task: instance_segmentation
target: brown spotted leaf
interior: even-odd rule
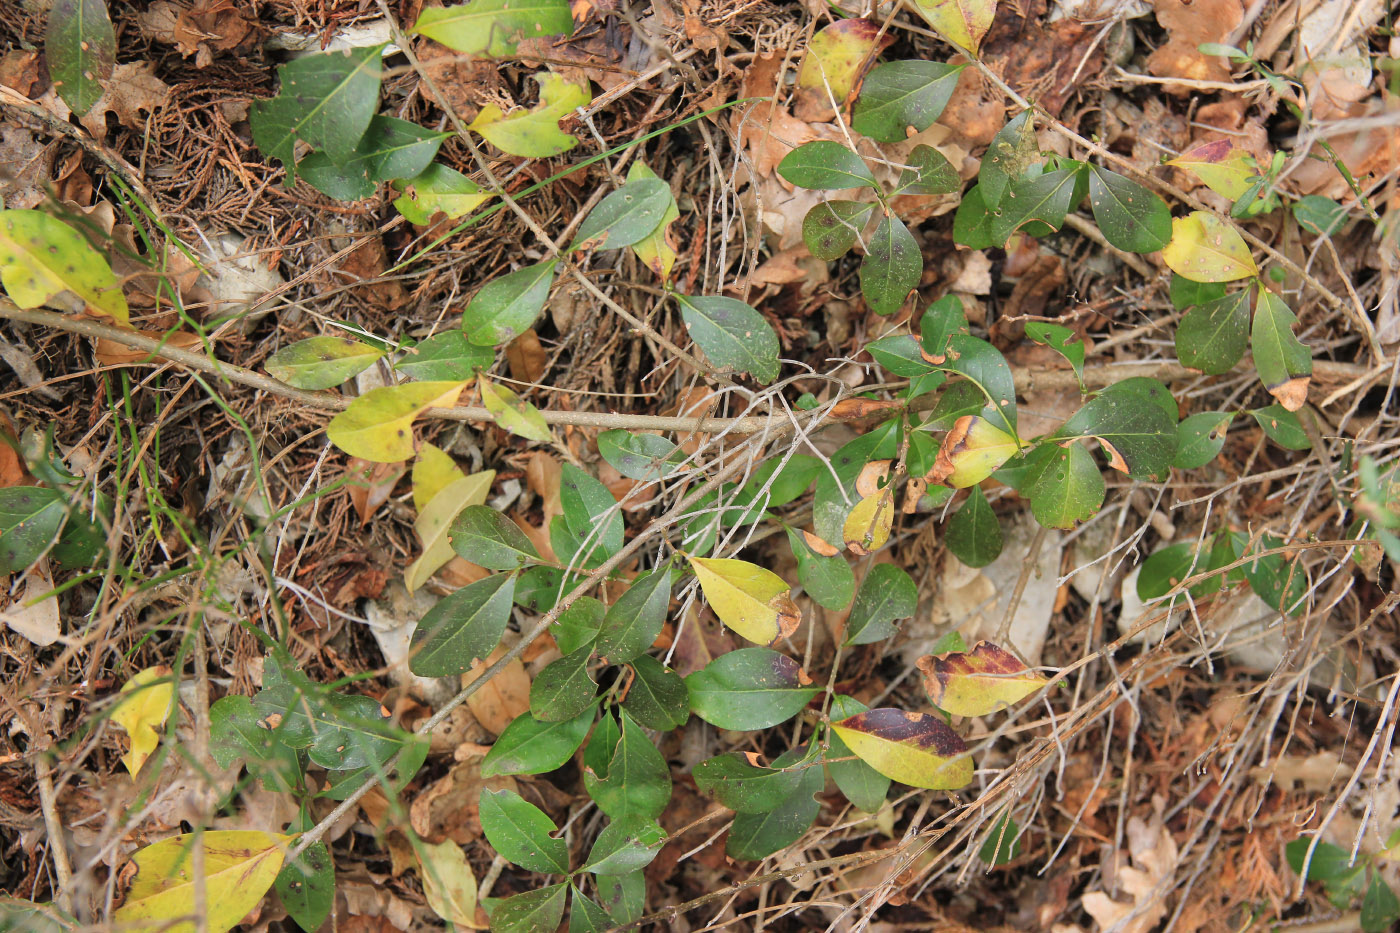
[[[953,715],[966,716],[984,715],[1018,702],[1047,683],[1047,679],[1029,669],[1011,653],[984,640],[968,652],[952,652],[936,656],[923,656],[916,663],[924,677],[926,690],[933,704]]]

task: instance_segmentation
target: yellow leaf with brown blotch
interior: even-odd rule
[[[1162,259],[1173,272],[1190,281],[1204,283],[1229,282],[1260,274],[1249,250],[1239,231],[1208,211],[1195,211],[1186,216],[1173,219],[1171,240],[1161,251]]]
[[[967,415],[957,419],[952,428],[945,436],[935,460],[934,467],[925,478],[929,483],[950,485],[954,488],[965,488],[982,482],[1016,453],[1018,448],[1016,438],[996,427],[980,416]]]
[[[843,539],[847,548],[857,555],[864,556],[884,546],[888,541],[891,531],[895,509],[892,494],[886,490],[862,498],[849,513],[843,525]]]
[[[121,759],[131,775],[136,776],[158,745],[160,738],[157,730],[163,727],[172,709],[175,686],[171,668],[163,664],[137,672],[121,689],[122,698],[111,711],[110,718],[125,730],[130,738],[130,751]]]
[[[1046,678],[1030,670],[1012,654],[999,646],[984,641],[977,643],[969,652],[952,652],[937,656],[925,655],[915,662],[924,677],[925,688],[932,703],[952,715],[965,716],[981,716],[1014,704],[1042,687],[1048,682]]]
[[[914,0],[914,7],[936,32],[952,43],[975,53],[978,49],[981,41],[992,25],[996,9],[996,0]]]
[[[211,831],[168,838],[139,850],[131,857],[137,870],[124,904],[113,913],[114,926],[128,933],[195,933],[197,882],[194,873],[194,846],[202,846],[203,894],[205,915],[202,929],[212,933],[225,933],[239,923],[262,899],[275,880],[282,865],[289,836],[258,831]]]
[[[972,781],[974,767],[964,740],[936,715],[879,707],[830,724],[833,731],[854,754],[884,776],[911,786],[937,790],[950,790],[965,786]]]
[[[712,609],[724,624],[741,636],[756,644],[768,646],[793,633],[800,622],[800,612],[790,597],[790,585],[774,573],[751,563],[735,559],[690,557],[689,562]]]

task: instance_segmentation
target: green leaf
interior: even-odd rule
[[[1183,365],[1211,375],[1221,374],[1230,370],[1242,357],[1246,346],[1250,317],[1250,299],[1252,287],[1247,287],[1219,298],[1209,299],[1188,310],[1178,324],[1175,341],[1178,358]]]
[[[1070,363],[1082,388],[1083,385],[1083,369],[1086,352],[1085,345],[1075,332],[1064,326],[1046,322],[1030,321],[1024,325],[1028,337],[1053,349]]]
[[[415,382],[400,385],[377,388],[352,400],[348,408],[331,419],[326,430],[328,438],[339,448],[352,456],[372,462],[391,463],[412,459],[415,451],[411,428],[413,419],[431,407],[449,407],[455,403],[463,386],[462,382]]]
[[[247,768],[250,775],[259,779],[267,790],[277,793],[289,793],[301,782],[302,768],[297,751],[281,741],[280,730],[264,727],[250,697],[231,695],[222,698],[211,705],[209,714],[210,754],[220,767],[226,769],[241,761]]]
[[[595,882],[600,902],[614,922],[618,924],[631,924],[642,916],[645,908],[646,882],[642,872],[638,871],[620,875],[596,875]]]
[[[827,557],[819,554],[807,543],[801,532],[789,526],[785,527],[790,546],[797,564],[798,578],[803,588],[812,599],[824,608],[839,611],[849,605],[855,590],[854,572],[845,557],[840,554]]]
[[[1351,857],[1347,851],[1335,845],[1320,841],[1313,852],[1311,860],[1307,862],[1307,873],[1304,880],[1311,881],[1329,882],[1340,878],[1352,870]],[[1310,837],[1302,837],[1289,842],[1285,847],[1286,860],[1295,874],[1302,875],[1307,854],[1312,841]]]
[[[994,245],[1005,245],[1012,235],[1023,227],[1037,221],[1046,224],[1053,230],[1058,230],[1069,212],[1075,205],[1075,193],[1079,176],[1079,169],[1061,169],[1022,179],[1013,183],[1008,193],[994,213],[990,226],[991,237]]]
[[[979,852],[979,857],[990,866],[997,867],[1008,864],[1018,856],[1020,851],[1020,829],[1007,811],[995,824],[989,832]]]
[[[1348,215],[1346,208],[1328,198],[1316,195],[1307,195],[1292,204],[1292,210],[1295,220],[1308,232],[1321,236],[1330,236],[1338,232],[1347,221]]]
[[[568,933],[606,933],[615,926],[614,922],[605,910],[574,886],[569,919]]]
[[[403,747],[402,737],[382,713],[378,702],[367,696],[337,694],[312,681],[292,666],[288,658],[280,662],[275,653],[264,660],[263,688],[253,701],[255,710],[264,721],[274,714],[281,717],[277,735],[283,743],[296,748],[309,748],[310,761],[328,770],[350,770],[383,765]]]
[[[1213,283],[1233,281],[1257,275],[1258,269],[1243,238],[1237,230],[1210,212],[1195,211],[1186,216],[1173,219],[1172,239],[1161,251],[1163,260],[1172,271],[1192,281]]]
[[[284,907],[298,926],[308,933],[315,933],[325,921],[334,905],[335,887],[334,863],[324,842],[314,842],[295,859],[283,865],[273,885]]]
[[[486,659],[499,643],[510,617],[515,578],[508,574],[496,574],[461,588],[441,600],[420,619],[411,640],[410,668],[413,673],[426,677],[456,677],[471,670],[474,661]]]
[[[1289,411],[1276,402],[1268,407],[1250,411],[1250,413],[1269,438],[1279,445],[1291,450],[1309,450],[1313,446],[1297,415]]]
[[[767,460],[754,471],[732,499],[734,505],[750,507],[741,512],[737,509],[726,512],[726,523],[731,525],[764,518],[763,510],[788,504],[806,492],[814,480],[824,469],[824,464],[817,457],[801,454],[793,454],[784,461],[776,458]],[[739,517],[732,517],[737,512]]]
[[[592,99],[589,89],[552,73],[542,72],[534,76],[539,85],[541,102],[535,109],[521,109],[506,115],[495,103],[483,106],[469,128],[479,133],[499,149],[509,154],[529,158],[546,158],[561,154],[577,145],[577,138],[559,129],[559,121],[571,115],[578,108],[587,106]]]
[[[19,572],[28,568],[53,545],[58,538],[69,510],[68,502],[59,491],[27,485],[0,489],[0,575]]]
[[[1075,443],[1064,449],[1053,443],[1046,443],[1032,453],[1022,491],[1030,500],[1033,514],[1039,523],[1046,527],[1067,529],[1097,513],[1106,494],[1106,484],[1092,456],[1082,445]]]
[[[115,67],[116,43],[114,29],[104,0],[55,0],[49,8],[44,41],[44,57],[54,88],[65,103],[79,116],[86,115],[104,94],[103,82],[111,78]]]
[[[1123,176],[1091,164],[1089,172],[1089,195],[1092,211],[1101,231],[1110,244],[1122,250],[1139,253],[1147,253],[1162,249],[1172,239],[1171,211],[1162,199],[1144,186]]]
[[[1014,379],[1004,356],[986,341],[965,334],[955,334],[949,337],[947,360],[940,368],[966,377],[978,386],[995,414],[988,419],[992,425],[1014,436],[1017,415],[1016,410]]]
[[[1138,376],[1126,378],[1110,384],[1099,390],[1098,394],[1112,399],[1127,398],[1135,398],[1144,400],[1156,405],[1166,419],[1174,426],[1178,420],[1179,406],[1168,388],[1159,380],[1149,377]]]
[[[1013,185],[1022,179],[1032,167],[1040,163],[1040,154],[1031,112],[1028,108],[1010,120],[995,136],[982,160],[978,176],[977,190],[980,190],[982,203],[987,210],[995,212],[1002,206],[1003,199]]]
[[[1227,550],[1217,555],[1214,548],[1210,554],[1197,558],[1195,544],[1189,541],[1170,545],[1155,552],[1144,561],[1138,577],[1137,588],[1138,597],[1147,603],[1164,596],[1185,579],[1216,569],[1234,560],[1236,555],[1227,542]],[[1222,589],[1224,581],[1220,574],[1189,587],[1193,598],[1201,598]]]
[[[393,202],[395,207],[409,222],[422,226],[430,225],[435,214],[441,212],[451,221],[467,214],[490,199],[493,195],[459,172],[439,163],[430,163],[423,172],[405,182],[403,193]]]
[[[611,753],[605,776],[600,776],[595,769],[585,766],[584,783],[586,790],[602,811],[614,820],[624,822],[637,819],[655,819],[664,810],[672,791],[669,767],[657,747],[625,710],[619,710],[620,735]],[[590,743],[600,740],[596,732]]]
[[[276,98],[252,102],[249,117],[253,139],[262,152],[284,164],[288,188],[296,184],[295,146],[299,140],[324,153],[337,165],[345,165],[353,156],[377,109],[382,71],[381,60],[385,44],[325,53],[299,58],[279,67],[280,91]]]
[[[1261,290],[1256,308],[1250,342],[1256,368],[1262,383],[1284,408],[1296,412],[1305,403],[1308,385],[1312,371],[1312,358],[1307,346],[1298,341],[1291,330],[1298,320],[1280,297],[1266,290]]]
[[[936,195],[953,193],[961,190],[962,180],[958,172],[941,152],[929,146],[921,144],[915,147],[907,158],[911,168],[903,169],[898,183],[892,194]]]
[[[1169,288],[1169,296],[1173,306],[1179,310],[1185,310],[1212,300],[1225,297],[1227,286],[1223,283],[1200,283],[1185,278],[1173,272]]]
[[[725,851],[732,858],[757,860],[777,852],[799,839],[814,822],[822,806],[815,798],[823,790],[823,769],[811,760],[807,746],[797,746],[774,761],[774,768],[798,767],[799,779],[796,789],[774,808],[762,813],[738,813],[731,827]]]
[[[587,645],[550,663],[534,677],[530,691],[530,706],[532,715],[538,720],[550,722],[569,720],[592,707],[597,695],[597,683],[588,671],[588,664],[593,653],[591,645]]]
[[[922,317],[920,325],[921,346],[924,355],[921,359],[931,359],[938,363],[946,362],[950,341],[953,335],[968,334],[968,321],[960,299],[955,295],[947,295],[932,303]]]
[[[819,203],[809,210],[803,219],[802,238],[811,255],[819,260],[828,261],[840,258],[855,244],[875,208],[875,203],[844,200],[833,200]]]
[[[917,133],[926,130],[939,118],[955,90],[964,65],[953,65],[921,60],[909,60],[881,64],[872,69],[863,82],[855,105],[852,126],[857,132],[883,143],[903,142],[907,137],[907,128],[912,126]]]
[[[480,377],[478,382],[484,406],[492,413],[498,426],[515,435],[526,439],[544,443],[553,443],[553,434],[540,412],[535,406],[524,400],[511,390]]]
[[[557,645],[562,653],[569,654],[593,644],[601,628],[607,608],[597,599],[585,596],[578,599],[558,616],[552,630]],[[525,582],[522,576],[522,587]],[[554,605],[551,600],[550,609]]]
[[[667,840],[666,831],[653,819],[634,818],[623,821],[614,820],[600,832],[593,845],[586,863],[581,870],[598,874],[619,875],[639,870],[651,863]]]
[[[569,36],[574,28],[568,0],[473,0],[471,2],[448,7],[423,9],[412,29],[414,33],[428,37],[454,50],[468,55],[495,58],[515,57],[521,40],[557,36]]]
[[[557,260],[547,261],[527,266],[491,280],[474,296],[463,313],[463,330],[470,343],[479,346],[493,346],[507,343],[532,326],[547,299],[554,279]]]
[[[589,550],[583,561],[585,567],[600,562],[620,550],[624,539],[624,523],[616,500],[606,486],[579,467],[566,463],[561,469],[560,501],[563,512],[562,519],[574,539],[587,543]]]
[[[639,576],[608,610],[594,647],[596,653],[612,664],[625,663],[636,658],[648,649],[659,635],[664,626],[670,601],[671,573],[669,565],[664,565],[650,573]]]
[[[739,300],[721,296],[689,296],[676,294],[687,330],[709,359],[717,366],[752,374],[756,380],[765,385],[775,381],[780,371],[778,338],[768,321],[756,310]]]
[[[795,715],[819,692],[819,687],[804,685],[801,669],[795,661],[768,648],[750,647],[731,651],[713,660],[702,670],[691,674],[686,680],[692,710],[704,720],[722,729],[741,730],[763,729],[783,722]]]
[[[560,722],[541,722],[528,713],[517,716],[497,739],[483,760],[481,766],[481,777],[486,778],[504,775],[545,773],[561,767],[582,744],[594,720],[594,713],[590,707],[573,719]]]
[[[894,621],[912,617],[917,607],[917,588],[907,572],[891,564],[877,563],[870,568],[856,595],[847,620],[846,645],[868,644],[884,640],[898,632]]]
[[[1233,414],[1228,412],[1205,412],[1191,415],[1177,426],[1177,449],[1172,465],[1180,469],[1194,469],[1205,465],[1215,458],[1223,447],[1227,429],[1233,418]]]
[[[65,292],[71,292],[83,301],[90,313],[108,317],[121,326],[129,326],[129,309],[120,286],[107,261],[79,232],[56,218],[37,210],[0,210],[0,281],[15,304],[24,309],[39,307]]]
[[[867,244],[867,251],[860,267],[861,292],[867,303],[877,314],[888,315],[900,309],[909,295],[919,283],[923,269],[923,258],[917,242],[902,222],[888,214],[882,218]]]
[[[1111,466],[1137,479],[1152,479],[1166,476],[1176,451],[1176,420],[1166,415],[1161,407],[1146,396],[1125,392],[1116,394],[1102,393],[1089,401],[1057,431],[1055,437],[1065,440],[1081,437],[1097,437],[1109,454]],[[1071,472],[1075,472],[1075,465],[1070,463]]]
[[[1360,921],[1363,933],[1381,933],[1392,928],[1392,924],[1400,917],[1400,901],[1378,872],[1374,870],[1362,901]]]
[[[482,789],[479,799],[479,820],[487,840],[500,856],[509,862],[522,868],[547,874],[566,874],[569,868],[568,848],[564,839],[552,837],[558,828],[544,812],[512,790]]]
[[[933,369],[933,365],[924,359],[920,352],[920,344],[918,338],[908,334],[898,334],[881,338],[871,343],[867,344],[865,348],[876,362],[893,375],[909,378],[925,375]]]
[[[319,336],[298,341],[279,350],[266,359],[263,366],[274,378],[298,388],[312,390],[327,389],[339,385],[367,368],[384,355],[384,351],[352,339],[334,336]]]
[[[662,732],[666,732],[685,724],[689,717],[689,697],[684,680],[677,674],[652,657],[642,654],[630,661],[635,677],[622,707],[642,726]]]
[[[580,226],[569,251],[589,249],[613,249],[625,247],[639,242],[655,230],[662,222],[665,215],[674,205],[669,185],[659,178],[645,178],[626,182],[623,186],[607,195],[588,215]]]
[[[976,568],[988,565],[998,557],[1003,547],[1003,538],[999,522],[979,486],[973,486],[971,494],[949,521],[945,533],[945,541],[950,551],[966,566]]]
[[[480,901],[489,918],[491,933],[552,933],[562,920],[569,884],[562,882],[503,898],[486,897]]]
[[[965,193],[954,215],[953,228],[954,242],[971,250],[982,250],[997,246],[992,233],[992,226],[995,216],[985,202],[981,184],[974,186]]]
[[[449,533],[453,550],[464,559],[490,570],[515,570],[527,564],[541,560],[537,550],[516,524],[497,511],[485,505],[471,505],[462,510],[452,523]]]
[[[633,433],[618,429],[601,432],[597,437],[598,450],[605,460],[623,476],[640,481],[654,480],[668,475],[674,471],[678,462],[684,459],[684,455],[674,443],[658,435],[643,433]]]
[[[479,372],[490,368],[494,360],[494,354],[490,349],[470,344],[462,332],[453,330],[438,334],[419,343],[395,363],[395,369],[416,380],[425,381],[466,381]]]
[[[728,752],[701,762],[694,767],[693,776],[698,789],[724,806],[738,813],[762,813],[774,809],[794,793],[808,768],[790,768],[766,767],[756,765],[750,755],[740,752]]]
[[[414,179],[426,170],[449,133],[434,132],[407,121],[376,114],[350,156],[338,165],[325,152],[313,152],[302,159],[296,168],[311,185],[332,198],[349,201],[367,198],[375,193],[378,183],[394,179]]]
[[[1291,561],[1281,554],[1275,554],[1254,559],[1243,565],[1240,569],[1251,588],[1268,606],[1288,615],[1296,615],[1305,608],[1305,600],[1308,590],[1308,575],[1296,556]],[[1281,547],[1284,541],[1273,535],[1265,533],[1260,538],[1256,546],[1258,552]]]
[[[834,730],[827,729],[829,743],[826,765],[832,779],[842,793],[857,808],[869,814],[878,811],[885,801],[891,781],[856,756]],[[844,694],[835,694],[832,698],[830,720],[842,720],[869,710],[867,706]]]
[[[778,174],[791,184],[808,189],[839,190],[863,187],[878,188],[874,175],[861,157],[837,142],[826,140],[818,140],[803,144],[786,155],[777,167]]]
[[[668,227],[680,217],[679,209],[673,196],[668,195],[668,205],[656,227],[631,247],[641,261],[664,281],[669,280],[677,255]],[[658,177],[653,171],[642,162],[636,161],[629,169],[627,177],[628,181]]]

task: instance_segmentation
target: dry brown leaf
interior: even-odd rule
[[[120,124],[134,130],[143,131],[147,125],[147,117],[142,114],[154,114],[169,102],[172,89],[155,75],[155,62],[136,62],[116,65],[111,78],[104,83],[105,91],[102,97],[80,120],[94,139],[103,140],[108,128],[107,115],[109,111],[115,113]]]
[[[356,246],[340,263],[340,271],[360,284],[355,287],[357,291],[368,296],[373,303],[391,311],[401,308],[408,300],[408,293],[397,279],[378,281],[385,273],[389,264],[383,240],[379,235],[359,236]]]
[[[154,359],[149,352],[99,337],[95,342],[95,358],[101,365],[108,366],[124,365]],[[140,330],[135,333],[160,342],[165,346],[183,349],[190,349],[202,346],[202,342],[197,335],[181,331],[169,332]]]
[[[545,451],[537,450],[532,453],[526,467],[526,480],[529,487],[541,500],[544,514],[542,524],[546,528],[553,517],[562,514],[562,506],[560,500],[561,467],[555,456]]]
[[[1178,858],[1177,846],[1170,833],[1155,814],[1149,822],[1135,815],[1129,818],[1127,833],[1131,866],[1123,853],[1116,853],[1104,868],[1105,886],[1117,890],[1120,899],[1111,898],[1105,891],[1090,891],[1083,895],[1082,906],[1097,922],[1101,930],[1115,929],[1120,933],[1149,933],[1167,912],[1166,891],[1156,892],[1157,885],[1175,872]],[[1124,894],[1131,900],[1121,899]]]
[[[28,129],[15,125],[0,126],[0,197],[8,209],[32,209],[43,202],[46,196],[45,187],[49,182],[53,166],[54,148],[34,136]]]
[[[184,58],[195,56],[197,67],[204,68],[213,61],[214,52],[236,50],[250,46],[257,40],[257,27],[256,17],[248,18],[238,0],[196,0],[187,10],[166,0],[156,0],[137,18],[142,33],[157,41],[175,46]]]
[[[499,736],[515,718],[529,711],[530,678],[521,660],[517,657],[507,664],[500,672],[467,699],[467,703],[479,723],[490,733]],[[480,674],[503,656],[508,648],[502,644],[497,646],[485,662],[478,661],[469,672],[462,675],[460,684],[464,689],[476,680]]]
[[[396,483],[406,469],[404,463],[371,463],[352,457],[347,463],[346,471],[352,478],[348,486],[348,495],[363,525],[369,521],[375,511],[388,500]]]
[[[1155,0],[1154,6],[1158,22],[1170,35],[1169,41],[1150,55],[1147,62],[1150,73],[1162,77],[1174,77],[1222,82],[1230,80],[1231,74],[1225,60],[1220,57],[1203,55],[1197,48],[1201,43],[1223,43],[1243,19],[1243,6],[1240,0]],[[1167,90],[1186,94],[1190,90],[1180,85],[1167,84]]]
[[[527,383],[538,384],[543,376],[547,362],[547,354],[533,328],[527,328],[507,345],[506,354],[512,378]]]

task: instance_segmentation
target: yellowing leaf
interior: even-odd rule
[[[396,386],[377,388],[353,400],[347,409],[334,417],[327,426],[327,435],[336,446],[351,455],[367,461],[388,463],[408,460],[415,454],[411,427],[414,419],[429,408],[454,406],[465,382],[415,382]]]
[[[441,8],[433,7],[424,9],[414,25],[413,32],[429,37],[459,52],[496,58],[513,57],[521,40],[571,34],[573,26],[568,0],[474,0],[472,2]]]
[[[858,555],[865,555],[884,546],[890,536],[895,508],[892,495],[880,490],[861,499],[850,512],[843,525],[843,539],[848,549]]]
[[[1171,241],[1160,251],[1164,262],[1177,274],[1191,281],[1209,283],[1233,281],[1258,274],[1258,269],[1247,246],[1238,231],[1211,213],[1203,211],[1196,211],[1184,217],[1174,219]]]
[[[116,927],[127,933],[193,933],[197,930],[193,846],[203,846],[205,929],[210,933],[227,933],[259,903],[278,875],[290,836],[257,831],[210,831],[199,834],[188,834],[163,840],[137,851],[131,858],[138,868],[123,905],[112,914]]]
[[[419,872],[428,906],[441,918],[456,926],[472,929],[484,929],[475,921],[479,887],[460,845],[450,839],[437,845],[419,844],[417,851],[420,865]]]
[[[824,99],[828,87],[838,107],[847,99],[864,70],[874,59],[882,44],[879,24],[873,20],[856,18],[840,20],[818,31],[811,40],[797,76],[797,87],[819,89]]]
[[[494,469],[461,478],[451,482],[437,493],[427,505],[420,509],[414,526],[424,551],[405,571],[405,587],[412,593],[455,555],[448,539],[448,531],[457,515],[468,506],[484,504],[495,476]]]
[[[939,790],[960,788],[971,782],[973,775],[973,762],[961,737],[936,715],[880,707],[830,724],[832,729],[858,757],[884,776],[911,786]]]
[[[980,642],[969,652],[951,652],[937,656],[925,655],[915,662],[924,676],[926,690],[933,704],[955,716],[981,716],[1019,701],[1048,682],[1045,678],[1030,670],[1012,654],[989,642]]]
[[[553,441],[552,432],[536,407],[521,399],[511,390],[494,385],[482,377],[479,382],[484,406],[494,415],[497,424],[511,433],[528,439],[548,443]]]
[[[664,214],[660,223],[650,234],[631,247],[640,260],[665,281],[669,279],[677,255],[669,228],[670,224],[679,219],[680,215],[677,205],[672,197],[671,205]],[[649,179],[658,177],[651,169],[641,162],[634,162],[628,173],[627,180]]]
[[[123,697],[112,710],[110,718],[127,732],[131,745],[129,751],[122,759],[130,774],[136,776],[159,743],[158,730],[163,727],[172,708],[175,687],[171,667],[160,665],[137,672],[121,689]]]
[[[495,195],[484,190],[469,178],[435,161],[416,177],[403,183],[403,191],[393,204],[408,221],[421,226],[429,224],[436,213],[441,212],[450,220],[466,215]]]
[[[759,645],[770,645],[793,633],[800,622],[800,612],[789,596],[790,586],[774,573],[751,563],[735,559],[690,557],[689,562],[699,581],[706,599],[720,620],[739,635]]]
[[[119,325],[129,326],[128,306],[109,264],[80,233],[56,218],[37,210],[0,210],[0,282],[16,305],[26,309],[40,306],[67,292],[77,296],[91,314],[109,317]]]
[[[1167,163],[1192,173],[1213,191],[1232,201],[1238,200],[1245,195],[1258,177],[1258,170],[1253,156],[1246,150],[1235,146],[1229,138],[1223,138],[1194,147]]]
[[[926,478],[933,483],[946,483],[954,488],[965,488],[982,482],[1018,451],[1016,439],[979,416],[966,415],[957,419],[944,438],[932,469]]]
[[[992,25],[996,8],[996,0],[914,0],[914,7],[933,29],[946,39],[963,48],[976,52],[982,39]]]
[[[519,110],[507,115],[496,105],[488,104],[481,109],[477,117],[469,126],[498,148],[509,154],[530,158],[545,158],[566,152],[577,144],[577,138],[558,129],[558,122],[579,107],[586,106],[592,98],[588,90],[560,76],[545,72],[535,76],[540,87],[541,103],[533,110]]]
[[[425,506],[450,483],[466,476],[450,455],[434,445],[424,442],[420,449],[412,471],[413,499],[415,509],[421,513]]]

